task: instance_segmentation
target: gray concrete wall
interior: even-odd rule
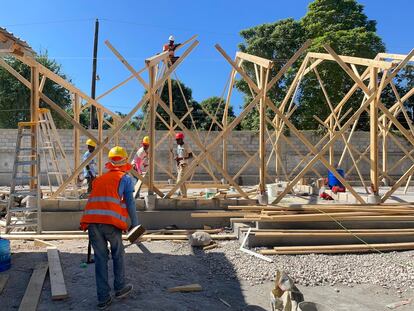
[[[246,131],[238,131],[231,134],[233,140],[228,140],[228,168],[230,175],[234,176],[245,163],[247,159],[235,142],[241,145],[246,152],[253,154],[258,150],[258,134]],[[11,129],[1,129],[0,142],[0,185],[8,185],[10,181],[15,149],[17,130]],[[281,146],[282,160],[289,173],[302,158],[284,141]],[[59,134],[70,163],[73,167],[73,134],[72,130],[59,130]],[[354,146],[361,152],[365,150],[369,144],[369,133],[365,132],[356,132],[351,141]],[[253,162],[241,176],[243,184],[249,184],[256,183],[258,179],[258,166]],[[403,153],[393,141],[388,140],[388,159],[390,167],[405,155]],[[167,166],[169,165],[169,147],[167,138],[157,150],[157,161]],[[411,166],[412,162],[408,159],[395,169],[388,173],[392,176],[400,176]],[[295,147],[304,155],[308,152],[307,148],[301,143],[299,139],[292,135],[289,138]],[[220,164],[222,160],[222,144],[218,144],[210,150],[216,159]],[[193,180],[210,180],[209,177],[201,167],[197,167],[197,172],[194,176]],[[312,132],[303,132],[310,141],[315,146],[321,137],[316,135]],[[344,149],[344,143],[339,141],[335,145],[335,149],[336,159],[339,160],[341,154]],[[361,161],[359,167],[363,174],[368,177],[369,173],[369,166],[366,162]],[[275,161],[273,156],[268,168],[268,173],[271,177],[275,175]],[[408,151],[412,149],[411,144],[402,138],[397,138]],[[317,163],[315,167],[324,175],[327,175],[327,170],[321,163]],[[167,175],[158,169],[156,179],[159,180],[167,180]],[[351,160],[348,155],[341,167],[347,170],[351,165]],[[126,133],[130,139],[134,140],[140,139],[133,130]],[[195,144],[190,141],[190,139],[186,139],[187,144],[196,152],[200,150]],[[120,138],[120,144],[131,151],[131,147],[124,138]],[[218,135],[218,132],[211,132],[207,140],[207,144]],[[82,152],[86,151],[84,144],[86,137],[81,137]],[[159,131],[157,134],[157,141],[166,133]],[[206,132],[199,132],[203,142],[206,137]],[[348,179],[357,179],[355,169],[352,174]],[[217,178],[222,178],[213,167],[212,168],[217,174]],[[268,149],[268,155],[269,157],[271,147],[269,144]],[[380,160],[382,151],[380,148]],[[380,147],[382,142],[380,138]]]

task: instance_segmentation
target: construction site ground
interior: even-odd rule
[[[270,263],[241,252],[239,241],[221,241],[218,248],[206,251],[190,247],[188,242],[153,241],[136,244],[126,243],[126,272],[128,279],[134,286],[134,290],[130,297],[113,303],[109,310],[270,310],[269,295],[274,284],[272,280],[277,269],[283,269],[296,281],[306,300],[325,304],[335,311],[362,310],[372,311],[389,310],[386,305],[414,297],[414,251],[379,254],[280,256],[271,256],[275,262]],[[86,260],[87,240],[68,240],[66,241],[49,241],[58,247],[69,298],[59,301],[52,301],[51,296],[49,277],[46,278],[40,300],[38,310],[95,310],[96,300],[94,270],[94,264],[83,267],[82,263]],[[13,255],[9,281],[0,298],[1,310],[13,310],[18,308],[35,265],[41,262],[47,262],[46,248],[35,247],[32,241],[11,241]],[[204,288],[201,292],[182,293],[168,293],[169,287],[199,283]],[[413,310],[413,301],[409,304],[397,308],[398,311]]]

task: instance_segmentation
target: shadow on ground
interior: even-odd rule
[[[142,244],[128,246],[126,255],[127,277],[134,286],[134,290],[130,297],[122,300],[115,301],[108,310],[195,310],[266,310],[261,307],[246,304],[241,286],[231,265],[222,253],[209,253],[209,256],[216,256],[215,261],[220,263],[218,268],[209,266],[205,263],[203,252],[196,249],[192,255],[175,255],[158,252],[152,252]],[[94,272],[94,265],[89,265],[83,269],[81,265],[87,255],[79,253],[70,253],[61,251],[61,260],[69,297],[62,301],[52,301],[49,278],[47,274],[37,311],[38,310],[96,310],[96,298]],[[34,267],[41,261],[47,261],[47,256],[45,252],[19,252],[12,255],[12,268],[8,271],[10,278],[7,285],[0,298],[0,310],[17,310],[24,293]],[[167,289],[175,286],[186,285],[198,282],[203,287],[203,291],[190,293],[168,293]],[[112,261],[110,261],[110,276],[112,273]],[[228,273],[220,273],[225,268]],[[233,271],[230,275],[228,271]]]

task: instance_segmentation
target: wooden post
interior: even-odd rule
[[[386,173],[388,169],[388,141],[387,143],[388,136],[387,138],[388,134],[386,123],[386,119],[384,117],[382,121],[383,126],[382,131],[382,170],[385,174]],[[386,176],[383,177],[387,182],[386,181],[387,185],[389,182]]]
[[[74,127],[73,126],[74,147],[74,168],[78,167],[80,163],[80,133],[78,128]],[[72,107],[74,115],[74,121],[78,122],[79,124],[80,116],[80,99],[78,94],[74,92],[72,99]]]
[[[265,166],[266,148],[265,128],[266,126],[266,90],[264,90],[259,102],[259,116],[260,120],[259,129],[259,158],[260,162],[259,179],[259,190],[262,195],[265,191],[265,187],[266,181],[265,176],[266,164]],[[267,78],[267,69],[261,66],[260,69],[260,82],[259,89],[262,90],[266,88]]]
[[[374,67],[371,68],[370,87],[371,91],[375,92],[374,99],[370,104],[370,160],[371,164],[370,173],[371,184],[372,190],[374,195],[378,195],[379,187],[379,181],[378,158],[378,111],[377,102],[378,104],[377,89],[378,69]]]
[[[98,108],[97,111],[98,129],[98,137],[99,143],[100,145],[103,139],[103,113],[102,109]],[[101,150],[98,155],[98,169],[99,175],[102,175],[103,169],[103,151]]]
[[[329,149],[329,164],[335,167],[335,165],[334,160],[335,162],[334,155],[334,144],[332,144]],[[335,129],[335,125],[333,115],[329,120],[330,136],[330,138],[331,140],[334,134]],[[334,113],[333,111],[332,113]]]
[[[173,121],[171,117],[169,117],[169,161],[170,165],[169,166],[170,174],[173,175],[174,169],[174,154],[170,151],[173,150],[174,137],[174,129],[173,131],[174,126]],[[169,76],[167,82],[168,88],[169,102],[169,106],[171,111],[174,111],[173,106],[172,84],[171,78]]]
[[[156,129],[155,126],[156,111],[155,106],[154,87],[156,83],[156,69],[154,65],[148,67],[149,71],[149,92],[151,92],[149,102],[149,134],[150,138],[149,155],[149,177],[148,190],[148,194],[152,195],[154,190],[155,164],[155,154],[154,150],[155,134]]]
[[[231,73],[229,86],[226,98],[226,101],[223,114],[222,122],[223,126],[223,130],[226,129],[228,122],[228,108],[230,104],[230,101],[232,94],[234,84],[234,80],[237,73],[233,68],[231,72]],[[223,136],[222,145],[222,166],[224,171],[228,172],[228,168],[227,147],[227,138]],[[236,58],[236,63],[238,62]]]
[[[31,95],[30,112],[30,116],[31,122],[38,122],[39,120],[38,112],[39,112],[39,68],[35,65],[31,67]],[[33,135],[31,139],[32,156],[35,157],[37,152],[37,145],[38,141],[37,132],[38,124],[32,127],[32,133]],[[31,177],[36,177],[38,173],[35,165],[31,165],[30,172]],[[35,183],[35,179],[31,179],[30,188],[34,188],[36,184]]]

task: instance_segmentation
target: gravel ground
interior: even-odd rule
[[[314,254],[306,255],[280,255],[270,256],[274,262],[270,263],[239,251],[240,244],[236,241],[220,242],[220,248],[209,251],[203,255],[213,274],[222,274],[230,278],[237,278],[247,281],[252,285],[262,284],[267,281],[274,281],[274,270],[284,270],[294,279],[297,284],[308,286],[318,286],[327,285],[334,286],[339,284],[351,287],[357,284],[375,284],[384,288],[395,289],[399,294],[414,289],[414,251],[385,253],[381,254],[353,254],[331,255]],[[231,271],[227,270],[215,256],[209,256],[211,252],[223,253],[233,267]],[[188,246],[184,244],[176,246],[177,252],[188,253]]]
[[[307,300],[326,304],[336,311],[360,310],[367,311],[376,311],[387,310],[386,305],[401,300],[414,297],[414,271],[412,267],[404,268],[396,263],[414,263],[414,252],[358,255],[334,255],[272,256],[274,263],[269,263],[239,251],[239,241],[221,241],[218,248],[206,251],[191,248],[186,242],[178,243],[163,241],[154,241],[130,245],[126,245],[126,255],[127,277],[135,288],[129,299],[115,302],[109,310],[143,310],[212,311],[231,310],[258,311],[269,310],[269,292],[274,285],[272,281],[277,269],[283,269],[295,280]],[[69,297],[62,301],[51,301],[49,277],[45,280],[38,310],[72,310],[81,311],[94,310],[96,302],[94,272],[93,264],[83,268],[81,264],[86,258],[87,240],[70,241],[52,241],[60,251],[62,266]],[[12,241],[12,269],[8,271],[10,278],[7,285],[0,298],[0,310],[17,310],[33,269],[38,262],[47,260],[45,249],[34,247],[32,242]],[[183,294],[179,293],[173,294],[167,292],[167,288],[199,282],[204,290],[200,292]],[[397,311],[412,311],[412,305],[399,307]],[[224,305],[223,300],[232,307]]]

